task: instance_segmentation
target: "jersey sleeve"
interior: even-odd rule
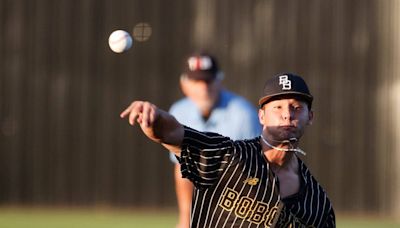
[[[205,188],[214,185],[231,161],[235,150],[233,141],[229,138],[216,133],[206,132],[200,132],[185,126],[184,138],[181,149],[181,155],[179,159],[181,166],[182,177],[187,178],[198,188]]]
[[[306,223],[300,219],[296,217],[293,213],[290,212],[290,210],[282,210],[277,221],[277,227],[305,227],[303,228],[310,227],[333,228],[336,228],[335,215],[332,207],[324,223],[322,223],[319,225],[315,226],[315,224],[311,225]]]
[[[334,212],[333,207],[331,207],[329,213],[329,214],[326,220],[325,224],[323,224],[323,227],[325,228],[329,228],[336,227],[336,223],[335,216]]]
[[[184,113],[180,109],[179,102],[175,102],[170,108],[168,112],[172,115],[179,121],[180,117],[180,114]],[[169,154],[169,159],[175,166],[175,164],[179,164],[179,162],[176,157],[174,153],[170,151]]]

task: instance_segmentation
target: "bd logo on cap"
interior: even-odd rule
[[[307,85],[303,78],[297,75],[289,73],[285,73],[281,74],[272,77],[272,78],[268,79],[264,86],[263,93],[260,99],[259,98],[259,103],[260,107],[261,107],[270,100],[274,97],[285,95],[290,95],[298,99],[302,99],[308,103],[310,108],[314,96],[311,95]]]
[[[282,75],[280,76],[279,77],[279,85],[282,85],[282,90],[291,90],[291,82],[288,78],[288,75]]]

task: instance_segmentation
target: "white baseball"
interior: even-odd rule
[[[113,51],[117,53],[121,53],[125,51],[129,50],[132,45],[132,38],[129,33],[123,30],[114,30],[109,37],[108,42],[111,49]]]

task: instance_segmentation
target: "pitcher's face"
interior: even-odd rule
[[[299,139],[304,133],[306,125],[311,125],[313,117],[313,113],[308,107],[307,103],[303,101],[293,98],[284,98],[282,99],[273,100],[263,105],[263,107],[259,109],[259,120],[263,127],[263,135],[269,138],[276,140],[286,140],[291,138],[295,138]]]

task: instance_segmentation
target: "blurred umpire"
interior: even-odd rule
[[[180,83],[181,89],[185,97],[179,100],[172,105],[169,111],[180,123],[200,131],[204,131],[215,132],[233,139],[247,139],[257,137],[261,132],[261,128],[255,107],[243,98],[227,90],[222,87],[223,74],[219,67],[215,57],[203,51],[191,54],[185,61],[183,65],[183,72],[180,78]],[[180,166],[174,154],[170,152],[170,159],[175,165],[175,183],[176,193],[179,211],[179,219],[177,228],[187,228],[190,224],[190,211],[194,186],[188,179],[182,177]]]
[[[180,160],[182,176],[189,179],[195,185],[191,215],[191,227],[335,227],[335,214],[331,203],[325,191],[311,174],[304,162],[300,159],[299,154],[306,155],[299,147],[299,142],[307,126],[311,124],[313,119],[313,113],[311,109],[313,98],[303,78],[294,74],[287,73],[277,75],[266,81],[262,96],[259,100],[259,121],[263,127],[261,135],[249,140],[234,140],[216,133],[206,132],[200,132],[180,123],[170,114],[158,108],[154,104],[144,101],[135,101],[125,110],[121,114],[122,118],[128,117],[129,124],[139,123],[144,134],[153,141],[160,143],[175,154]]]

